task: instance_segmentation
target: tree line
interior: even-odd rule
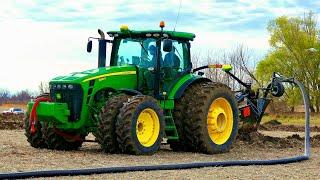
[[[30,91],[26,90],[22,90],[16,93],[14,93],[12,94],[9,90],[5,89],[0,89],[0,105],[6,103],[24,103],[28,101],[34,97],[34,93],[33,93]]]
[[[33,92],[29,90],[22,90],[15,93],[10,92],[8,89],[1,89],[0,87],[0,105],[6,103],[25,103],[36,97],[41,94],[48,93],[49,91],[49,84],[44,82],[41,82],[38,87],[38,91],[35,91]]]

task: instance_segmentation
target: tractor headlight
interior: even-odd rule
[[[52,83],[54,84],[50,84],[50,89],[53,90],[73,90],[75,89],[75,85],[73,84],[56,84]]]
[[[51,91],[52,90],[56,89],[57,85],[56,87],[56,84],[52,84],[48,85],[51,87],[49,87]]]
[[[69,90],[71,90],[75,87],[71,84],[69,84],[68,87]]]

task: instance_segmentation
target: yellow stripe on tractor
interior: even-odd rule
[[[136,74],[136,71],[126,71],[122,72],[118,72],[105,74],[89,78],[82,81],[82,82],[86,82],[92,80],[102,78],[111,76],[124,75],[132,75]]]

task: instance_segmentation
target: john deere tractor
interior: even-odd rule
[[[191,42],[196,37],[192,33],[163,30],[165,24],[161,21],[159,30],[153,30],[137,31],[131,30],[126,26],[122,26],[119,31],[109,31],[107,39],[102,31],[98,29],[99,38],[89,37],[86,51],[91,52],[92,48],[92,40],[97,40],[99,45],[98,50],[98,68],[81,72],[77,72],[55,78],[50,81],[50,93],[41,95],[33,101],[29,102],[25,120],[25,133],[30,144],[36,148],[46,148],[60,150],[75,150],[80,147],[89,133],[93,133],[104,152],[111,153],[146,154],[151,154],[157,151],[162,143],[168,143],[174,151],[189,151],[206,153],[210,154],[228,152],[236,136],[238,128],[238,108],[234,93],[224,84],[213,82],[201,73],[196,74],[192,66],[190,54]],[[203,68],[221,68],[225,71],[231,71],[231,65],[210,65]],[[106,47],[111,47],[110,64],[106,65]]]

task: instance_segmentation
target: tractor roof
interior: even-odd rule
[[[159,37],[162,31],[164,37],[168,36],[169,38],[179,40],[191,40],[191,41],[195,38],[195,34],[186,32],[169,31],[163,30],[164,31],[158,30],[144,30],[140,31],[130,30],[127,30],[123,31],[111,31],[107,32],[108,35],[112,37],[139,37],[143,38],[150,37]]]

